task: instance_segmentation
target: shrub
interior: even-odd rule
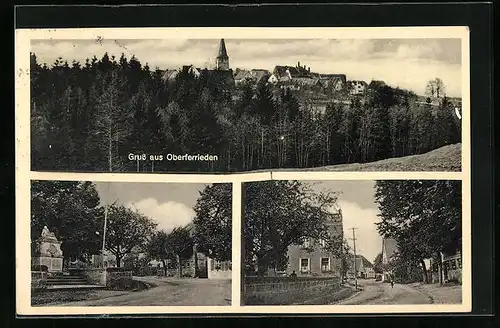
[[[43,291],[46,290],[47,286],[46,281],[43,279],[34,279],[36,280],[32,280],[31,286],[31,290],[32,294],[38,293]]]
[[[110,267],[106,268],[106,271],[109,272],[123,272],[130,271],[129,269],[122,267]]]
[[[48,271],[48,267],[45,265],[32,265],[32,266],[31,270],[34,271],[39,271],[46,272]]]

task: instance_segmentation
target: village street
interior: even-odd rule
[[[389,283],[384,283],[373,280],[360,280],[359,284],[363,286],[363,291],[356,294],[335,304],[346,305],[359,305],[398,304],[429,304],[432,302],[429,296],[407,285],[395,284],[393,289]]]
[[[135,292],[130,292],[123,295],[109,297],[97,300],[92,300],[71,302],[56,305],[58,306],[206,306],[231,305],[231,280],[225,280],[192,279],[188,278],[184,279],[167,278],[147,277],[133,277],[137,280],[156,285],[157,286],[147,290]]]

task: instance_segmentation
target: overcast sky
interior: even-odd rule
[[[146,183],[96,182],[96,187],[99,193],[102,203],[115,201],[132,209],[136,209],[155,220],[159,224],[159,228],[168,231],[178,226],[183,226],[192,221],[195,215],[193,208],[201,191],[205,188],[206,184],[184,183]],[[376,229],[375,223],[378,219],[378,208],[374,202],[374,181],[310,181],[312,188],[317,191],[326,190],[341,192],[338,199],[338,204],[342,210],[344,234],[352,248],[352,227],[356,227],[356,243],[357,253],[364,255],[371,263],[381,250],[381,238]]]
[[[342,192],[338,197],[338,204],[342,211],[344,236],[345,236],[349,245],[353,248],[352,233],[351,228],[355,227],[356,239],[356,246],[357,254],[363,255],[372,263],[377,254],[381,252],[382,246],[382,239],[376,229],[375,223],[379,221],[378,215],[379,211],[374,199],[375,187],[375,181],[365,180],[349,181],[318,181],[312,182],[312,187],[316,190],[328,190]]]
[[[193,220],[195,216],[193,208],[198,198],[200,192],[205,188],[206,184],[184,183],[146,183],[96,182],[96,187],[99,193],[102,203],[115,201],[132,209],[136,209],[145,215],[150,217],[159,224],[159,228],[168,232],[178,226],[184,226]]]
[[[446,86],[446,91],[449,96],[461,97],[461,39],[289,39],[274,40],[270,39],[225,39],[226,46],[230,61],[230,68],[259,68],[271,70],[277,65],[296,65],[299,60],[302,65],[310,66],[312,72],[325,73],[344,73],[350,81],[360,79],[369,82],[373,79],[382,80],[395,87],[407,88],[419,94],[424,94],[426,82],[437,77],[441,78]],[[106,52],[119,58],[122,52],[129,58],[134,55],[144,64],[148,63],[151,68],[169,69],[191,64],[201,67],[211,67],[217,54],[219,43],[219,39],[174,39],[142,40],[106,40],[32,40],[32,51],[37,55],[39,62],[51,65],[59,56],[70,63],[74,60],[82,62],[94,56],[100,58]]]

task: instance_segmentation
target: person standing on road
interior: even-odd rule
[[[390,285],[391,283],[391,288],[395,287],[394,286],[394,279],[391,279]]]

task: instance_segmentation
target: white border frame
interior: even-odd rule
[[[88,29],[18,29],[15,33],[15,91],[16,107],[15,111],[16,187],[16,308],[19,315],[145,314],[234,313],[416,313],[471,312],[471,268],[470,139],[470,87],[469,32],[468,27],[444,27],[377,27],[349,28],[162,28],[110,28]],[[137,39],[192,38],[202,39],[239,38],[265,39],[288,38],[300,39],[311,38],[361,39],[408,38],[459,38],[462,42],[462,172],[287,172],[241,173],[228,175],[100,173],[62,173],[34,172],[30,170],[30,94],[29,59],[30,41],[38,39],[95,39],[99,37],[117,39]],[[462,304],[402,305],[319,305],[281,306],[240,306],[240,285],[241,261],[239,252],[241,243],[241,183],[247,181],[260,181],[269,179],[286,180],[360,180],[439,179],[462,180],[463,204],[463,222],[462,226],[463,244],[463,263]],[[83,180],[90,181],[214,183],[233,182],[233,201],[232,306],[197,306],[73,307],[32,307],[30,299],[30,230],[29,226],[30,208],[30,180]]]

